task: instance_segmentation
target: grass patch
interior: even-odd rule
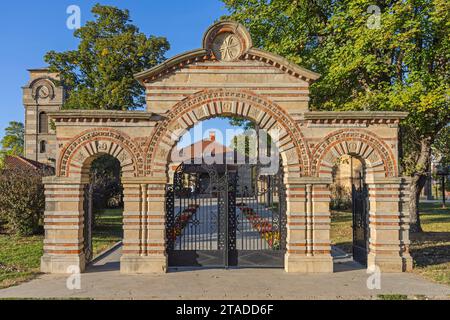
[[[414,272],[420,274],[429,279],[435,282],[450,285],[450,208],[443,209],[439,203],[425,203],[420,205],[421,215],[420,214],[423,233],[415,233],[411,234],[411,243],[410,252],[414,259]]]
[[[19,237],[2,234],[0,236],[0,288],[8,287],[34,278],[39,273],[40,259],[43,253],[43,236],[23,237]]]
[[[423,232],[411,234],[411,242],[410,251],[414,261],[414,272],[422,275],[428,279],[438,283],[450,285],[450,208],[442,209],[441,203],[420,203],[421,220]],[[348,253],[352,254],[352,213],[347,211],[333,211],[332,216],[331,243]]]
[[[93,229],[93,246],[94,256],[104,251],[123,239],[123,220],[122,209],[109,209],[105,210],[101,210],[96,212],[97,219],[95,227]]]
[[[353,239],[352,220],[352,211],[331,211],[331,241],[333,245],[339,248],[348,254],[352,254],[352,243]]]
[[[43,235],[28,237],[18,237],[5,234],[0,234],[0,289],[16,285],[34,278],[40,273],[40,259],[43,254]],[[93,242],[94,256],[107,249],[122,239],[123,232],[122,227],[122,210],[102,210],[99,213],[93,233]]]

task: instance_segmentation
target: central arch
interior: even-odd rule
[[[310,153],[300,128],[296,122],[279,106],[251,92],[243,90],[205,90],[185,99],[173,108],[157,126],[146,149],[146,160],[145,171],[147,176],[158,177],[167,176],[167,167],[171,151],[185,132],[203,120],[218,116],[237,116],[246,118],[254,122],[262,129],[270,133],[273,129],[279,131],[279,138],[276,145],[283,159],[284,169],[287,177],[299,177],[308,175],[310,168]]]

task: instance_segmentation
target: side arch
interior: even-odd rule
[[[378,136],[366,130],[359,130],[355,129],[349,130],[338,130],[330,134],[315,147],[313,151],[311,172],[312,176],[323,177],[331,177],[332,173],[332,169],[336,160],[343,155],[354,155],[364,160],[366,167],[367,173],[376,177],[398,177],[398,171],[396,159],[392,151]]]
[[[104,128],[92,129],[85,131],[70,141],[61,151],[57,168],[57,176],[64,177],[75,177],[84,175],[91,164],[98,156],[107,154],[112,156],[118,160],[121,164],[123,177],[137,177],[139,174],[139,166],[141,153],[137,145],[132,141],[130,137],[120,131]]]
[[[285,168],[290,176],[308,176],[310,167],[310,154],[299,125],[279,106],[251,92],[242,90],[205,90],[191,96],[172,108],[163,121],[158,124],[145,151],[146,159],[145,171],[147,176],[165,176],[171,151],[185,132],[201,121],[218,116],[237,116],[246,118],[258,124],[260,128],[272,132],[279,131],[279,136],[277,147],[281,154]]]

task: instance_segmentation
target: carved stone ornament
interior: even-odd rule
[[[232,33],[226,32],[217,35],[213,42],[212,49],[215,56],[218,60],[223,61],[233,61],[239,58],[242,53],[242,46],[238,37]]]
[[[53,99],[55,94],[54,89],[52,85],[49,80],[45,79],[41,79],[39,80],[34,82],[32,86],[32,95],[34,99]]]
[[[203,48],[207,50],[213,54],[217,60],[226,62],[235,61],[242,57],[253,45],[251,37],[246,28],[240,24],[232,21],[222,21],[215,24],[208,29],[203,38]]]
[[[48,98],[50,95],[50,89],[49,87],[44,85],[45,86],[40,86],[37,91],[37,95],[39,98],[44,99]]]

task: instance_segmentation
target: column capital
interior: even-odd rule
[[[366,183],[371,184],[394,184],[398,185],[403,184],[410,184],[412,179],[409,177],[369,177],[366,179]]]
[[[47,177],[43,177],[43,183],[46,185],[77,185],[88,184],[89,182],[89,178],[85,179],[78,177],[63,177],[53,176],[49,176]]]
[[[287,177],[286,180],[287,184],[300,185],[327,185],[332,184],[332,178],[330,177]]]
[[[151,184],[153,185],[158,184],[165,185],[168,183],[166,178],[156,177],[122,177],[121,181],[123,185],[132,184]]]

